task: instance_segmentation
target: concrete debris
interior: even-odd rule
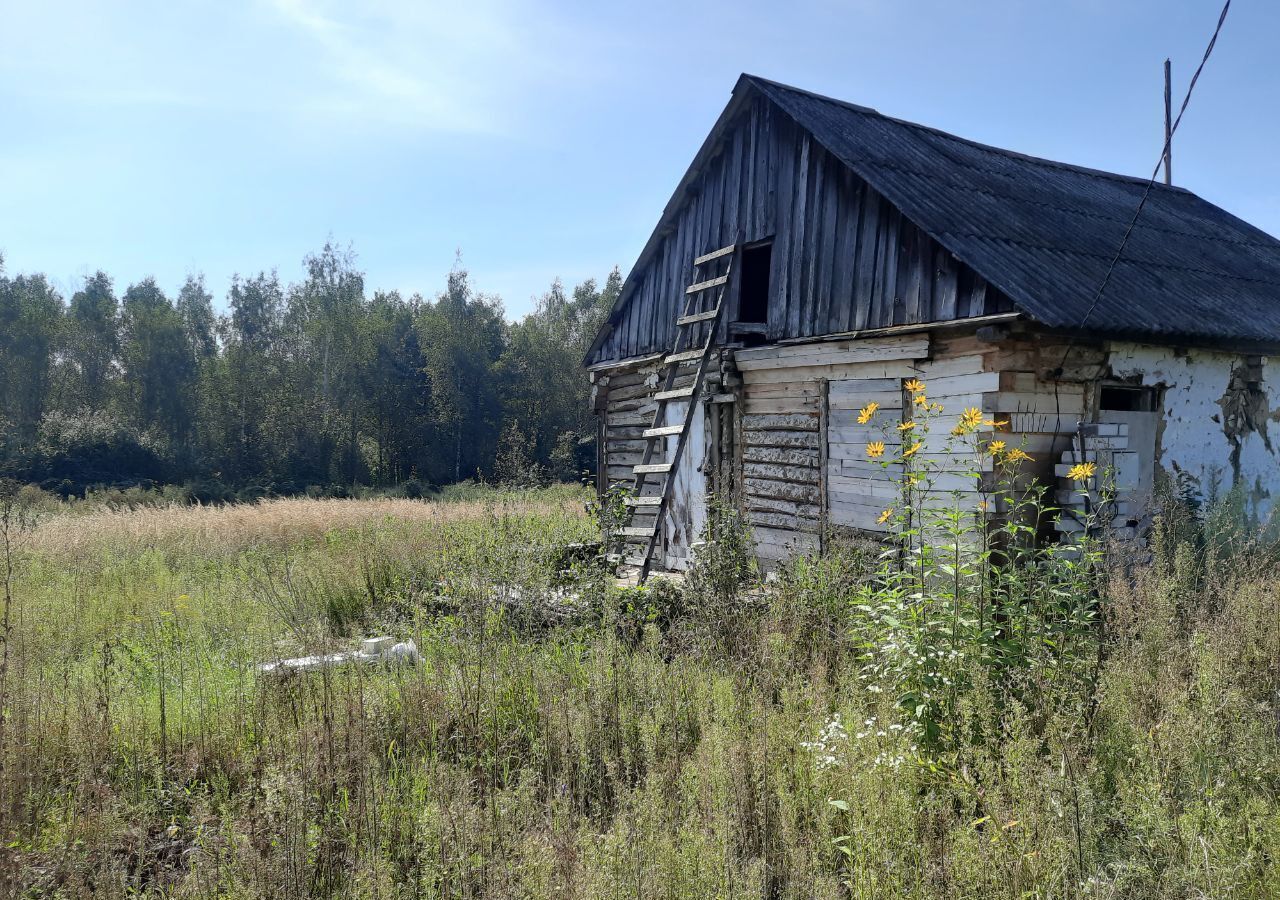
[[[259,666],[260,673],[279,675],[317,670],[350,664],[416,664],[421,657],[413,640],[397,642],[394,637],[380,636],[362,640],[359,649],[329,654],[312,655],[266,663]]]

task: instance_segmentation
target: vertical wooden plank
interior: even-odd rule
[[[849,173],[846,182],[845,203],[840,222],[840,235],[837,253],[840,267],[833,288],[835,296],[833,301],[837,306],[831,319],[834,332],[850,331],[853,327],[854,317],[854,300],[857,245],[863,193],[861,180]]]
[[[867,327],[876,328],[884,326],[883,310],[884,270],[883,260],[885,249],[885,233],[889,225],[889,221],[893,213],[893,207],[884,202],[878,202],[879,210],[879,220],[875,238],[875,250],[873,256],[873,271],[870,279],[871,287]]]
[[[656,323],[661,303],[659,287],[662,283],[664,276],[665,258],[670,239],[670,234],[663,239],[659,250],[644,277],[643,290],[643,312],[637,314],[632,324],[634,349],[632,355],[639,355],[641,341],[651,346],[657,343],[659,339],[656,329]]]
[[[755,206],[757,136],[759,125],[759,116],[757,107],[754,103],[748,115],[744,158],[740,173],[741,183],[741,197],[739,209],[740,228],[747,236],[747,240],[754,240],[756,235]]]
[[[971,272],[967,267],[960,264],[957,268],[957,292],[956,309],[954,318],[964,318],[970,316],[970,302],[972,298],[972,290],[973,286]]]
[[[720,246],[718,239],[719,224],[723,214],[723,174],[725,157],[723,151],[713,161],[704,177],[705,181],[706,201],[701,210],[697,241],[693,249],[693,257]]]
[[[824,200],[826,189],[828,167],[825,153],[820,148],[816,148],[811,157],[811,167],[813,171],[811,197],[808,204],[809,221],[806,227],[806,241],[803,254],[802,300],[798,326],[795,336],[806,336],[814,334],[817,329],[817,312],[821,301],[818,287],[820,259],[819,248],[823,237],[824,219]]]
[[[956,318],[957,284],[957,271],[955,261],[951,254],[942,247],[938,247],[936,255],[938,270],[938,289],[935,314],[941,322]]]
[[[786,308],[786,323],[783,336],[791,337],[800,334],[800,312],[804,297],[803,277],[808,235],[807,224],[810,168],[811,141],[808,132],[802,132],[791,219],[788,289]]]
[[[883,300],[882,313],[885,325],[901,324],[895,319],[895,311],[899,304],[897,288],[899,237],[902,224],[902,218],[899,210],[893,206],[885,232],[885,244],[883,262]]]
[[[776,184],[775,235],[771,258],[770,293],[767,337],[773,341],[785,335],[787,298],[790,291],[791,251],[794,196],[793,188],[796,162],[795,145],[790,139],[779,135],[772,144],[772,150],[777,156],[777,176],[770,189]]]
[[[724,207],[719,246],[726,246],[732,238],[725,238],[736,233],[740,228],[739,207],[742,188],[742,173],[743,151],[746,136],[743,123],[746,117],[739,117],[739,124],[733,129],[733,136],[724,178]]]
[[[603,496],[609,488],[608,479],[607,402],[607,397],[605,405],[596,411],[597,423],[596,484],[597,496]]]
[[[825,552],[829,522],[829,505],[828,482],[830,405],[828,379],[822,377],[819,381],[820,406],[819,411],[819,466],[818,470],[819,516],[818,526],[819,538],[819,553]]]
[[[743,488],[743,440],[744,386],[740,379],[733,391],[735,399],[733,405],[734,413],[732,451],[733,455],[732,482],[732,498],[735,507],[741,515],[745,515],[745,492]]]
[[[619,337],[623,358],[639,355],[636,350],[638,342],[638,325],[641,308],[647,309],[650,305],[646,297],[646,288],[652,277],[652,269],[641,275],[641,279],[628,303],[624,320],[620,324]]]
[[[906,294],[910,280],[908,245],[909,223],[903,218],[896,232],[897,239],[892,258],[892,263],[895,269],[894,288],[892,292],[892,320],[895,325],[906,324]]]
[[[862,207],[858,235],[858,249],[855,267],[854,281],[855,287],[854,292],[853,329],[860,330],[868,327],[871,316],[879,220],[880,196],[868,186],[863,190]]]
[[[936,246],[933,240],[926,234],[920,231],[917,250],[918,264],[920,272],[920,321],[938,321],[935,312],[935,287],[936,281],[934,263],[934,251]]]
[[[691,262],[694,256],[694,248],[696,237],[698,206],[703,200],[700,192],[696,204],[692,206],[682,221],[681,235],[671,259],[671,284],[665,295],[666,307],[664,312],[663,323],[670,336],[666,346],[672,346],[677,333],[674,322],[682,310],[685,297],[683,288],[691,281]]]
[[[974,273],[973,295],[970,304],[970,314],[974,316],[979,316],[991,314],[987,309],[987,282],[981,276]]]
[[[815,325],[810,334],[830,333],[837,330],[831,327],[832,294],[838,262],[836,252],[841,214],[843,175],[848,171],[842,164],[831,158],[831,175],[828,179],[823,201],[823,220],[820,232],[821,242],[818,252],[818,277]]]
[[[765,105],[760,140],[760,147],[763,158],[759,174],[762,179],[757,181],[757,191],[761,201],[761,231],[762,235],[779,234],[782,215],[782,198],[785,194],[780,180],[790,157],[784,150],[782,143],[785,132],[780,125],[771,105]],[[775,257],[777,254],[777,242],[775,241]]]
[[[917,228],[910,222],[903,222],[903,242],[900,252],[902,264],[900,271],[900,286],[903,296],[904,305],[903,322],[913,324],[921,322],[920,305],[921,274],[919,247],[920,234]]]

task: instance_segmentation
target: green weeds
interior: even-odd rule
[[[1280,892],[1280,745],[1280,577],[1262,546],[1246,565],[1207,534],[1214,520],[1171,505],[1158,520],[1153,563],[1113,577],[1102,546],[1071,554],[1041,548],[1023,530],[972,543],[981,532],[955,518],[931,527],[919,503],[892,554],[861,540],[831,541],[826,556],[796,562],[762,587],[733,511],[718,509],[688,582],[619,589],[589,562],[557,573],[564,545],[598,536],[579,492],[498,493],[412,507],[262,506],[197,515],[25,530],[13,566],[0,776],[1,879],[11,896],[296,897],[1268,897]],[[285,679],[260,677],[259,662],[341,647],[377,632],[414,640],[423,656],[417,667],[342,667]],[[959,566],[947,535],[967,542]]]

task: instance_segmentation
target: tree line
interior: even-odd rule
[[[435,298],[367,290],[353,254],[329,243],[305,260],[305,278],[287,286],[274,271],[233,278],[220,314],[202,276],[191,275],[172,298],[150,277],[118,294],[109,275],[97,271],[67,300],[40,274],[7,275],[0,256],[0,473],[70,496],[94,486],[186,484],[198,499],[409,485],[413,490],[478,476],[501,480],[575,479],[594,465],[594,427],[581,359],[622,285],[616,268],[601,284],[589,279],[568,293],[557,280],[523,319],[508,323],[500,299],[475,291],[466,271],[457,265]]]

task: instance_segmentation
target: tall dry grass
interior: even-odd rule
[[[869,655],[886,655],[854,605],[878,563],[863,547],[841,548],[789,570],[768,592],[731,593],[741,573],[733,558],[698,566],[691,586],[617,590],[599,571],[556,572],[557,547],[592,534],[575,495],[543,492],[431,506],[331,501],[278,502],[240,509],[166,510],[47,524],[19,560],[0,752],[0,895],[27,897],[370,898],[859,898],[1266,898],[1280,895],[1280,666],[1280,572],[1272,562],[1211,559],[1202,533],[1170,538],[1156,547],[1156,563],[1106,584],[1090,728],[1082,731],[1078,704],[1049,701],[1079,690],[1054,667],[1016,692],[987,680],[971,644],[956,649],[973,667],[952,713],[964,738],[945,751],[921,754],[889,678],[867,678]],[[336,670],[278,682],[260,677],[256,664],[312,641],[332,648],[376,630],[417,641],[423,661],[413,668]],[[579,615],[551,627],[496,597],[560,601],[566,587],[580,601]]]
[[[100,551],[131,555],[156,549],[174,553],[228,555],[254,549],[282,549],[318,539],[333,532],[365,530],[387,525],[429,530],[460,523],[479,522],[498,516],[556,516],[585,517],[583,498],[575,492],[560,491],[525,493],[495,491],[485,499],[437,502],[392,498],[370,499],[271,499],[253,503],[216,506],[175,505],[137,509],[100,509],[86,514],[53,516],[38,527],[31,537],[31,546],[39,553],[76,556]]]

